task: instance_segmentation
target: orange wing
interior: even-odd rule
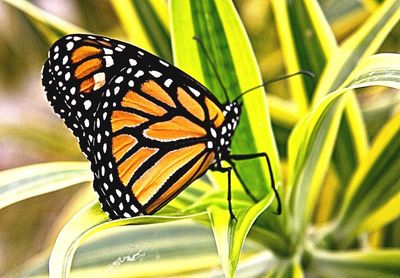
[[[177,87],[175,96],[171,97],[164,89],[153,80],[148,80],[136,91],[128,90],[122,98],[120,110],[113,111],[111,119],[111,127],[114,133],[112,141],[112,148],[113,156],[118,166],[118,178],[125,187],[131,190],[132,194],[148,214],[155,212],[173,198],[189,184],[206,171],[214,159],[215,153],[206,147],[208,132],[206,122],[214,121],[214,125],[218,127],[224,120],[224,116],[216,104],[205,96],[201,102],[191,93],[181,87]],[[185,111],[179,111],[177,107],[184,107]]]

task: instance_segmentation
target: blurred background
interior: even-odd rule
[[[27,18],[22,12],[7,3],[0,2],[0,170],[37,163],[55,161],[84,161],[76,140],[65,127],[62,121],[55,115],[47,102],[41,86],[40,73],[42,65],[47,57],[49,42]],[[48,233],[52,229],[56,229],[54,223],[58,215],[64,213],[64,208],[85,190],[90,198],[92,193],[89,185],[82,185],[31,199],[0,210],[0,276],[8,270],[20,265],[49,247],[55,231]],[[234,0],[252,43],[264,81],[286,73],[282,61],[269,0]],[[82,0],[37,0],[30,2],[41,9],[94,33],[127,40],[127,36],[122,29],[120,21],[110,1]],[[341,0],[320,0],[321,7],[326,15],[338,41],[341,42],[367,18],[371,9],[379,1]],[[371,139],[379,128],[379,123],[399,108],[400,99],[397,94],[386,94],[382,88],[377,88],[358,95]],[[389,36],[379,52],[399,52],[400,25]],[[284,159],[287,131],[274,126],[281,153]],[[285,92],[285,81],[268,87],[268,93],[288,98]],[[171,60],[170,49],[165,49],[165,58]],[[391,225],[399,225],[398,221]]]

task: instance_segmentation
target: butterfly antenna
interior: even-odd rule
[[[193,39],[198,42],[201,48],[204,53],[206,58],[210,64],[222,89],[227,100],[228,101],[229,101],[229,97],[226,89],[219,75],[215,65],[209,55],[201,39],[197,36],[193,36]]]
[[[314,73],[313,73],[310,71],[305,70],[301,70],[292,74],[287,75],[278,77],[270,80],[268,80],[257,86],[251,88],[243,92],[237,97],[234,99],[234,103],[235,102],[246,94],[254,90],[265,86],[272,83],[286,79],[298,75],[304,75],[313,78],[315,77]]]

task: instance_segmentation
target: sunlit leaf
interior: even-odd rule
[[[243,27],[231,2],[227,1],[171,1],[172,35],[175,62],[180,68],[208,86],[211,90],[222,102],[227,101],[224,93],[210,64],[198,43],[192,39],[195,35],[201,39],[209,56],[216,67],[217,73],[221,78],[228,95],[231,100],[238,96],[241,92],[251,87],[262,83],[248,39],[244,32]],[[264,152],[268,153],[271,158],[274,175],[279,184],[280,178],[278,157],[271,130],[265,96],[262,89],[245,96],[241,120],[232,142],[232,153],[246,154]],[[245,163],[245,166],[238,165],[239,173],[251,187],[252,193],[260,198],[264,198],[271,189],[266,185],[270,184],[268,171],[266,163],[260,159]],[[234,272],[244,237],[247,233],[239,232],[233,247],[236,250],[226,249],[228,246],[218,239],[219,253],[222,258],[226,275],[231,276]],[[252,221],[246,220],[243,229],[247,231],[254,220],[261,211],[247,215],[253,217]],[[216,226],[226,226],[223,223],[230,220],[228,212],[227,219],[223,220],[219,218],[213,222]],[[262,206],[254,206],[254,208],[262,210],[266,209],[266,203]],[[254,175],[255,172],[263,174]],[[229,265],[230,260],[234,265]],[[234,204],[235,196],[232,201]]]
[[[300,0],[302,1],[272,1],[276,17],[280,19],[277,22],[279,35],[288,73],[296,72],[300,70],[309,70],[315,75],[315,79],[304,77],[303,79],[295,78],[288,80],[290,88],[291,94],[298,107],[300,113],[304,114],[313,95],[316,83],[322,72],[327,61],[336,49],[337,45],[332,32],[317,2]]]
[[[195,217],[191,215],[180,217],[158,216],[141,216],[113,221],[109,221],[107,215],[102,211],[98,202],[97,201],[84,208],[71,219],[64,227],[58,236],[53,248],[50,258],[49,265],[49,273],[51,277],[68,277],[71,267],[73,257],[77,249],[83,240],[96,233],[109,228],[127,225],[140,224],[160,223]]]
[[[168,16],[167,3],[164,1],[146,1],[124,0],[113,0],[111,3],[121,23],[121,26],[127,35],[130,42],[171,62],[171,49],[168,28]]]
[[[356,278],[373,277],[393,278],[398,276],[400,272],[400,264],[398,263],[400,259],[400,250],[386,250],[366,251],[344,252],[327,252],[319,250],[312,250],[313,256],[312,262],[309,266],[311,271],[316,274],[322,275],[324,277],[352,277]]]
[[[395,201],[400,189],[400,162],[398,155],[400,152],[400,114],[398,114],[384,126],[377,136],[366,159],[360,165],[354,175],[347,190],[342,206],[338,224],[332,234],[338,245],[347,245],[356,232],[360,232],[366,229],[377,228],[400,215],[400,211],[397,206],[389,201]]]
[[[209,207],[209,214],[216,241],[218,248],[218,252],[221,258],[224,271],[227,277],[233,277],[237,267],[244,240],[258,215],[265,210],[269,206],[273,199],[274,195],[270,193],[268,196],[259,202],[253,205],[243,207],[239,209],[234,209],[234,212],[236,219],[231,218],[226,207],[221,208],[215,204]]]
[[[0,209],[25,199],[37,196],[58,190],[81,183],[91,181],[93,177],[90,171],[87,163],[79,162],[57,162],[53,163],[48,163],[26,166],[0,172]]]
[[[400,1],[396,0],[385,1],[378,9],[377,8],[355,33],[345,40],[341,46],[334,53],[329,60],[316,89],[313,102],[315,106],[322,96],[334,91],[342,86],[344,81],[356,66],[359,61],[368,56],[375,53],[393,28],[400,18]],[[365,155],[368,147],[368,141],[365,126],[362,117],[360,109],[354,96],[351,96],[346,108],[346,112],[344,116],[340,127],[337,146],[334,153],[334,163],[339,177],[344,186],[350,178],[352,172]],[[339,192],[339,199],[343,193]]]
[[[77,26],[58,17],[41,9],[29,2],[25,0],[1,0],[7,3],[20,10],[28,16],[36,25],[38,29],[47,39],[49,43],[53,42],[63,35],[71,33],[87,33],[87,31],[82,28]]]

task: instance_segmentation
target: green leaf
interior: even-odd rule
[[[377,9],[359,29],[343,43],[329,61],[325,70],[319,81],[314,100],[314,105],[323,96],[341,87],[348,76],[356,66],[359,61],[375,53],[386,37],[399,20],[400,18],[400,0],[388,0],[383,3],[379,9]]]
[[[369,15],[373,11],[377,8],[379,2],[383,1],[367,0],[360,1],[358,0],[346,0],[326,1],[322,0],[324,1],[319,1],[324,12],[338,40],[342,40],[362,24]]]
[[[192,39],[196,34],[202,41],[208,54],[211,58],[231,100],[238,96],[242,92],[251,87],[262,83],[255,59],[251,49],[249,41],[233,5],[230,1],[206,1],[170,1],[172,24],[172,37],[175,63],[180,68],[194,77],[209,88],[217,98],[223,102],[226,101],[223,90],[217,80],[216,75],[197,42]],[[271,193],[268,168],[265,162],[260,159],[239,164],[237,168],[241,176],[250,187],[252,193],[260,199],[263,205],[256,204],[249,208],[249,212],[243,213],[234,209],[234,213],[238,215],[238,222],[247,224],[242,227],[243,231],[239,231],[238,225],[229,226],[230,217],[226,208],[222,217],[217,217],[211,212],[214,227],[221,227],[216,233],[217,243],[225,272],[227,276],[233,275],[244,238],[255,219],[269,204]],[[235,133],[232,145],[232,153],[239,154],[247,154],[263,152],[268,153],[272,161],[273,173],[278,184],[280,182],[279,163],[277,152],[272,133],[264,90],[260,89],[246,95],[243,99],[244,103],[240,123]],[[226,188],[226,176],[223,181],[219,183],[220,188]],[[233,196],[232,202],[234,206],[238,200],[237,196]],[[234,238],[228,234],[222,234],[228,231],[234,235],[239,234]],[[238,188],[237,183],[233,182],[234,188]]]
[[[344,252],[327,252],[320,250],[312,250],[312,260],[309,266],[309,271],[324,277],[352,277],[356,278],[373,277],[392,278],[397,277],[400,272],[400,250],[397,249],[393,250],[378,250],[366,251]]]
[[[55,162],[53,163],[46,163],[27,166],[17,168],[0,172],[0,209],[20,201],[33,197],[85,182],[91,181],[93,178],[87,163],[79,162]]]
[[[290,259],[282,260],[268,273],[268,277],[273,278],[302,278],[304,277],[304,273],[299,257],[298,258],[297,256]]]
[[[321,74],[327,61],[336,49],[337,45],[333,34],[317,2],[315,1],[283,1],[272,1],[274,9],[279,36],[287,70],[289,73],[296,72],[300,70],[309,70],[315,74],[315,80],[307,77],[301,78],[293,78],[288,81],[293,99],[296,103],[300,114],[304,114],[307,110],[308,104],[312,98],[317,80]]]
[[[171,49],[168,26],[168,16],[167,3],[164,1],[153,1],[117,0],[112,0],[111,3],[121,24],[121,26],[127,35],[130,42],[159,56],[171,62]]]
[[[161,223],[195,217],[201,214],[180,217],[158,216],[139,216],[125,219],[110,221],[105,213],[101,209],[99,204],[97,201],[90,204],[84,208],[78,213],[67,223],[59,234],[54,245],[50,258],[49,265],[49,273],[50,277],[68,277],[71,267],[73,257],[81,242],[90,236],[101,231],[114,227],[136,224],[142,224]]]
[[[296,104],[292,101],[270,94],[268,97],[268,101],[270,114],[274,124],[278,124],[280,126],[290,128],[296,124],[300,117],[297,112]]]
[[[87,31],[54,15],[47,12],[41,9],[36,6],[25,0],[1,0],[5,2],[21,11],[29,17],[33,22],[37,28],[46,38],[49,43],[53,42],[63,35],[71,33],[87,33]]]
[[[204,44],[209,55],[217,67],[217,71],[228,90],[230,100],[237,96],[244,90],[261,83],[261,80],[250,44],[232,4],[228,1],[188,1],[184,3],[180,1],[171,1],[172,33],[175,63],[180,68],[193,76],[199,81],[207,86],[218,99],[225,101],[223,92],[209,63],[206,59],[197,42],[191,38],[195,35],[199,36]],[[264,91],[260,89],[245,96],[242,115],[232,143],[232,153],[238,153],[243,154],[263,152],[268,153],[271,159],[275,180],[280,181],[278,157],[271,129]],[[246,167],[238,167],[242,177],[252,177],[248,182],[252,187],[252,193],[262,198],[270,189],[266,186],[269,182],[269,175],[264,161],[255,160]],[[264,173],[261,175],[253,175],[254,172]]]
[[[327,65],[318,83],[313,101],[314,105],[319,101],[321,97],[343,86],[343,83],[356,66],[359,61],[368,56],[376,52],[386,37],[398,21],[400,17],[400,0],[388,0],[383,3],[353,35],[348,38],[332,56]],[[352,172],[364,157],[368,148],[368,141],[365,127],[359,107],[354,96],[350,100],[346,108],[345,116],[342,121],[339,133],[337,146],[334,155],[334,165],[343,185],[347,184]],[[343,192],[339,192],[339,201]]]
[[[368,56],[358,65],[345,82],[347,87],[354,85],[352,84],[361,83],[365,86],[373,86],[377,85],[400,89],[400,69],[399,65],[400,61],[400,54],[384,53]]]
[[[219,263],[217,251],[211,230],[189,219],[155,224],[120,226],[107,229],[93,235],[78,248],[73,259],[71,271],[69,277],[88,277],[92,275],[111,277],[131,277],[133,272],[135,277],[158,277],[162,276],[179,277],[190,274],[200,277],[225,277]],[[246,241],[243,250],[243,255],[237,273],[237,277],[257,277],[265,273],[276,260],[270,252],[264,250],[263,246],[252,241]],[[48,277],[48,259],[45,255],[36,256],[28,266],[20,266],[17,272],[7,273],[6,277]]]
[[[217,245],[219,254],[222,261],[222,265],[226,277],[233,277],[237,267],[244,240],[257,217],[270,205],[274,197],[273,193],[271,193],[258,203],[240,209],[234,208],[235,216],[237,220],[230,218],[229,211],[226,207],[217,206],[215,203],[209,207],[208,211]]]
[[[289,219],[291,231],[288,232],[294,240],[295,245],[301,243],[307,226],[313,213],[320,187],[325,176],[333,149],[343,109],[345,103],[341,97],[344,92],[338,92],[328,96],[306,117],[297,124],[289,139],[289,149],[288,153],[289,165],[289,175],[288,186],[290,191],[289,208],[290,217]]]
[[[325,176],[326,171],[329,164],[329,160],[335,141],[342,109],[341,99],[344,92],[357,88],[368,87],[371,83],[371,76],[374,76],[374,85],[398,87],[400,85],[397,81],[396,73],[398,73],[399,65],[396,61],[400,56],[392,54],[390,54],[372,56],[356,68],[345,83],[348,86],[325,97],[310,114],[298,123],[291,135],[289,143],[289,171],[290,175],[288,181],[290,193],[290,200],[289,207],[292,218],[290,221],[293,225],[294,233],[300,235],[299,241],[304,234],[307,225],[314,210],[315,202],[319,192],[320,186]],[[348,211],[350,215],[354,215],[354,208]],[[393,63],[388,64],[384,63],[392,59]],[[335,232],[339,232],[344,232],[341,228]],[[359,200],[353,203],[357,206]],[[386,76],[384,73],[383,69],[386,69]]]
[[[376,229],[397,217],[400,215],[400,211],[396,205],[389,201],[398,199],[398,193],[400,190],[400,161],[397,156],[400,152],[400,114],[398,114],[385,125],[376,137],[374,142],[365,160],[358,167],[349,185],[342,205],[338,223],[332,234],[338,245],[345,246],[353,239],[354,235],[367,230]]]

